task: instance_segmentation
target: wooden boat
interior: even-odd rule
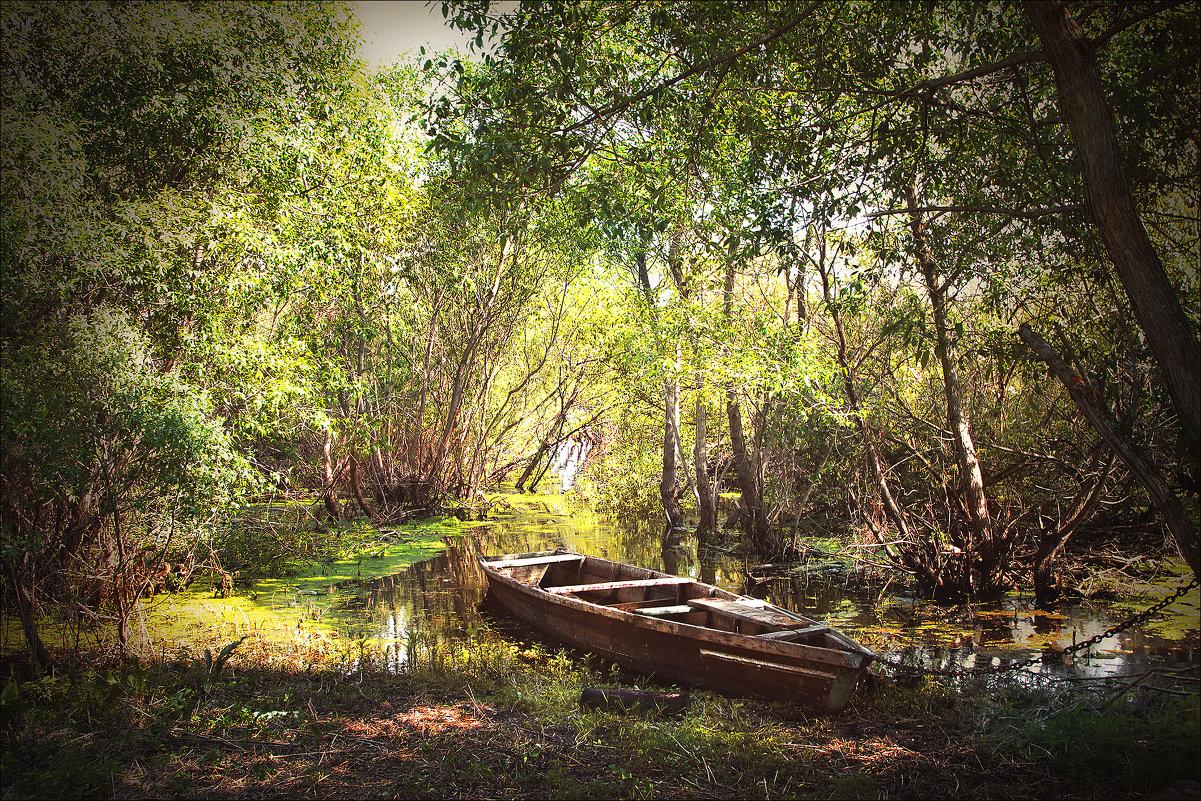
[[[625,667],[669,681],[705,687],[727,694],[794,701],[835,714],[845,707],[874,654],[843,634],[812,619],[753,598],[737,595],[695,580],[596,557],[558,550],[479,558],[493,594],[510,611],[549,636],[577,648],[602,655]]]

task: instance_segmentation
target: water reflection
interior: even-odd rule
[[[750,582],[745,565],[726,552],[699,544],[689,531],[663,537],[657,521],[628,521],[622,526],[579,509],[565,495],[503,495],[486,519],[470,524],[462,536],[447,538],[447,551],[382,579],[346,581],[331,593],[325,618],[353,638],[377,642],[389,664],[397,668],[409,663],[420,636],[444,640],[483,626],[497,628],[479,614],[486,586],[475,555],[565,548],[688,576],[737,592],[749,592],[784,607],[825,620],[890,658],[937,668],[999,666],[1086,640],[1123,620],[1129,612],[1094,603],[1068,604],[1053,612],[1034,609],[1031,596],[1015,594],[995,604],[943,606],[854,582],[846,573],[817,563],[803,573]],[[1171,606],[1172,617],[1121,633],[1070,659],[1054,659],[1035,668],[1045,673],[1091,677],[1137,672],[1152,666],[1184,666],[1198,663],[1198,590]]]

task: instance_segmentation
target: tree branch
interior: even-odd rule
[[[1138,479],[1159,511],[1186,561],[1196,575],[1199,571],[1197,532],[1188,514],[1175,494],[1163,480],[1158,468],[1141,448],[1122,433],[1121,427],[1092,385],[1078,373],[1026,323],[1019,327],[1019,336],[1050,369],[1053,374],[1064,384],[1073,400],[1099,434]]]
[[[1145,10],[1111,26],[1089,42],[1090,49],[1095,53],[1105,46],[1111,38],[1151,17],[1155,16],[1167,10],[1183,4],[1183,0],[1175,0],[1171,2],[1165,2],[1156,4]]]
[[[984,65],[943,77],[924,80],[905,89],[887,93],[887,96],[898,98],[920,93],[929,90],[967,81],[1022,64],[1037,61],[1045,61],[1046,58],[1041,48],[1016,54],[1000,61]]]
[[[718,66],[731,63],[749,51],[765,46],[780,38],[804,21],[823,0],[818,0],[809,4],[794,17],[779,28],[732,52],[697,64],[671,79],[637,93],[627,98],[616,101],[594,112],[584,119],[566,128],[562,129],[560,133],[570,133],[623,110],[640,101],[671,87],[687,78]]]
[[[1085,210],[1085,206],[1081,204],[1069,204],[1059,206],[1037,209],[1017,209],[994,206],[971,205],[963,206],[928,206],[915,210],[922,213],[943,212],[982,213],[1003,215],[1025,219],[1035,219],[1046,216],[1061,214],[1078,213]],[[885,216],[911,213],[909,209],[889,209],[875,212],[865,215],[866,220]]]

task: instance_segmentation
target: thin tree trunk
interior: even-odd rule
[[[769,558],[779,555],[781,550],[779,538],[767,529],[762,503],[762,498],[756,470],[748,451],[744,433],[740,407],[733,390],[727,390],[727,415],[730,428],[731,449],[735,472],[739,485],[746,517],[744,530],[750,539],[752,547],[762,555]]]
[[[406,450],[409,463],[414,472],[420,471],[423,463],[427,439],[425,435],[424,424],[425,411],[430,384],[430,367],[437,327],[437,319],[443,295],[441,291],[435,298],[431,308],[428,334],[423,359],[421,385],[417,407],[413,422],[405,436]]]
[[[1100,400],[1100,395],[1083,376],[1078,375],[1028,324],[1024,323],[1019,328],[1020,337],[1051,370],[1067,389],[1078,407],[1089,420],[1093,427],[1137,478],[1159,511],[1181,554],[1196,576],[1201,576],[1201,560],[1198,547],[1198,533],[1187,512],[1175,494],[1163,479],[1158,468],[1142,448],[1121,433],[1121,428],[1110,412]]]
[[[665,416],[664,426],[663,465],[660,487],[660,493],[668,528],[674,529],[683,528],[683,520],[676,494],[678,434],[679,428],[679,378],[674,376],[664,381]]]
[[[442,474],[443,469],[452,436],[458,424],[467,384],[476,361],[478,349],[486,332],[491,325],[490,315],[498,297],[505,263],[514,252],[514,237],[506,234],[501,240],[493,282],[486,300],[480,306],[477,324],[470,334],[456,368],[452,383],[451,396],[444,423],[433,458],[425,477],[426,483],[436,483],[435,479]]]
[[[822,284],[824,301],[831,316],[837,342],[837,359],[843,380],[848,406],[860,435],[870,476],[883,506],[885,515],[897,530],[900,539],[909,544],[901,551],[890,545],[883,546],[889,558],[913,571],[925,595],[933,595],[939,586],[940,580],[937,564],[932,565],[919,558],[915,552],[916,546],[905,515],[890,490],[874,440],[873,433],[865,418],[854,382],[841,315],[835,302],[826,263],[825,238],[818,241],[819,259],[816,264]]]
[[[829,461],[833,453],[835,442],[834,436],[830,436],[824,443],[812,475],[806,482],[804,487],[800,492],[796,500],[796,509],[798,514],[802,512],[807,504],[812,492],[817,485],[818,477]]]
[[[744,529],[752,547],[762,555],[771,558],[780,554],[782,548],[779,538],[770,534],[767,529],[763,513],[761,494],[755,466],[751,461],[745,438],[740,407],[733,387],[728,387],[726,393],[726,410],[730,431],[732,459],[736,477],[740,488],[742,504],[745,512]],[[734,268],[737,243],[731,238],[728,249],[723,294],[723,319],[728,326],[732,320]]]
[[[364,496],[358,479],[357,460],[351,455],[349,465],[349,478],[353,494],[358,504],[370,522],[374,524],[377,520],[377,516],[368,504]]]
[[[707,410],[703,399],[704,379],[698,372],[696,380],[695,435],[693,455],[695,478],[699,512],[699,519],[697,529],[698,536],[717,530],[717,514],[712,482],[709,479],[707,467],[708,460],[707,423]]]
[[[913,188],[907,185],[905,192],[910,227],[918,263],[924,279],[932,309],[936,340],[936,354],[942,370],[948,427],[953,435],[959,474],[959,492],[967,510],[970,536],[962,546],[968,557],[979,568],[982,585],[979,589],[991,589],[1007,557],[1007,550],[994,540],[982,473],[972,438],[969,420],[963,408],[961,387],[957,369],[957,349],[949,334],[946,286],[942,286],[926,240],[926,230],[918,210]],[[962,578],[970,584],[972,580],[970,572]],[[970,592],[973,587],[967,586],[964,590]]]
[[[340,518],[340,511],[334,488],[335,476],[332,455],[333,438],[331,433],[327,432],[324,439],[322,454],[325,483],[322,494],[323,503],[332,522],[337,522]]]
[[[48,650],[39,635],[32,596],[13,562],[5,558],[4,564],[8,577],[8,582],[23,631],[30,648],[32,666],[37,675],[44,671],[53,672],[54,662]],[[28,563],[28,553],[21,558]]]

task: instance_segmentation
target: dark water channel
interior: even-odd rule
[[[323,601],[323,621],[350,637],[378,646],[391,666],[403,667],[423,638],[454,639],[482,626],[509,638],[539,640],[532,629],[483,604],[487,584],[474,560],[478,553],[498,554],[564,548],[696,578],[741,593],[751,594],[833,624],[886,657],[937,667],[981,667],[1001,665],[1040,654],[1048,645],[1061,648],[1097,635],[1170,593],[1180,583],[1176,574],[1166,573],[1146,597],[1064,604],[1055,610],[1036,610],[1030,593],[1016,592],[996,603],[953,606],[940,605],[910,597],[889,584],[864,585],[841,561],[823,559],[822,542],[812,551],[806,568],[748,586],[743,563],[729,552],[698,545],[694,535],[664,542],[657,521],[632,521],[622,526],[582,509],[567,496],[520,494],[497,495],[497,503],[484,520],[464,523],[464,535],[445,536],[446,549],[383,578],[344,581],[332,586]],[[1098,644],[1068,663],[1056,659],[1033,669],[1046,673],[1085,677],[1134,675],[1153,667],[1183,667],[1197,664],[1199,653],[1199,594],[1196,587],[1162,615]]]

